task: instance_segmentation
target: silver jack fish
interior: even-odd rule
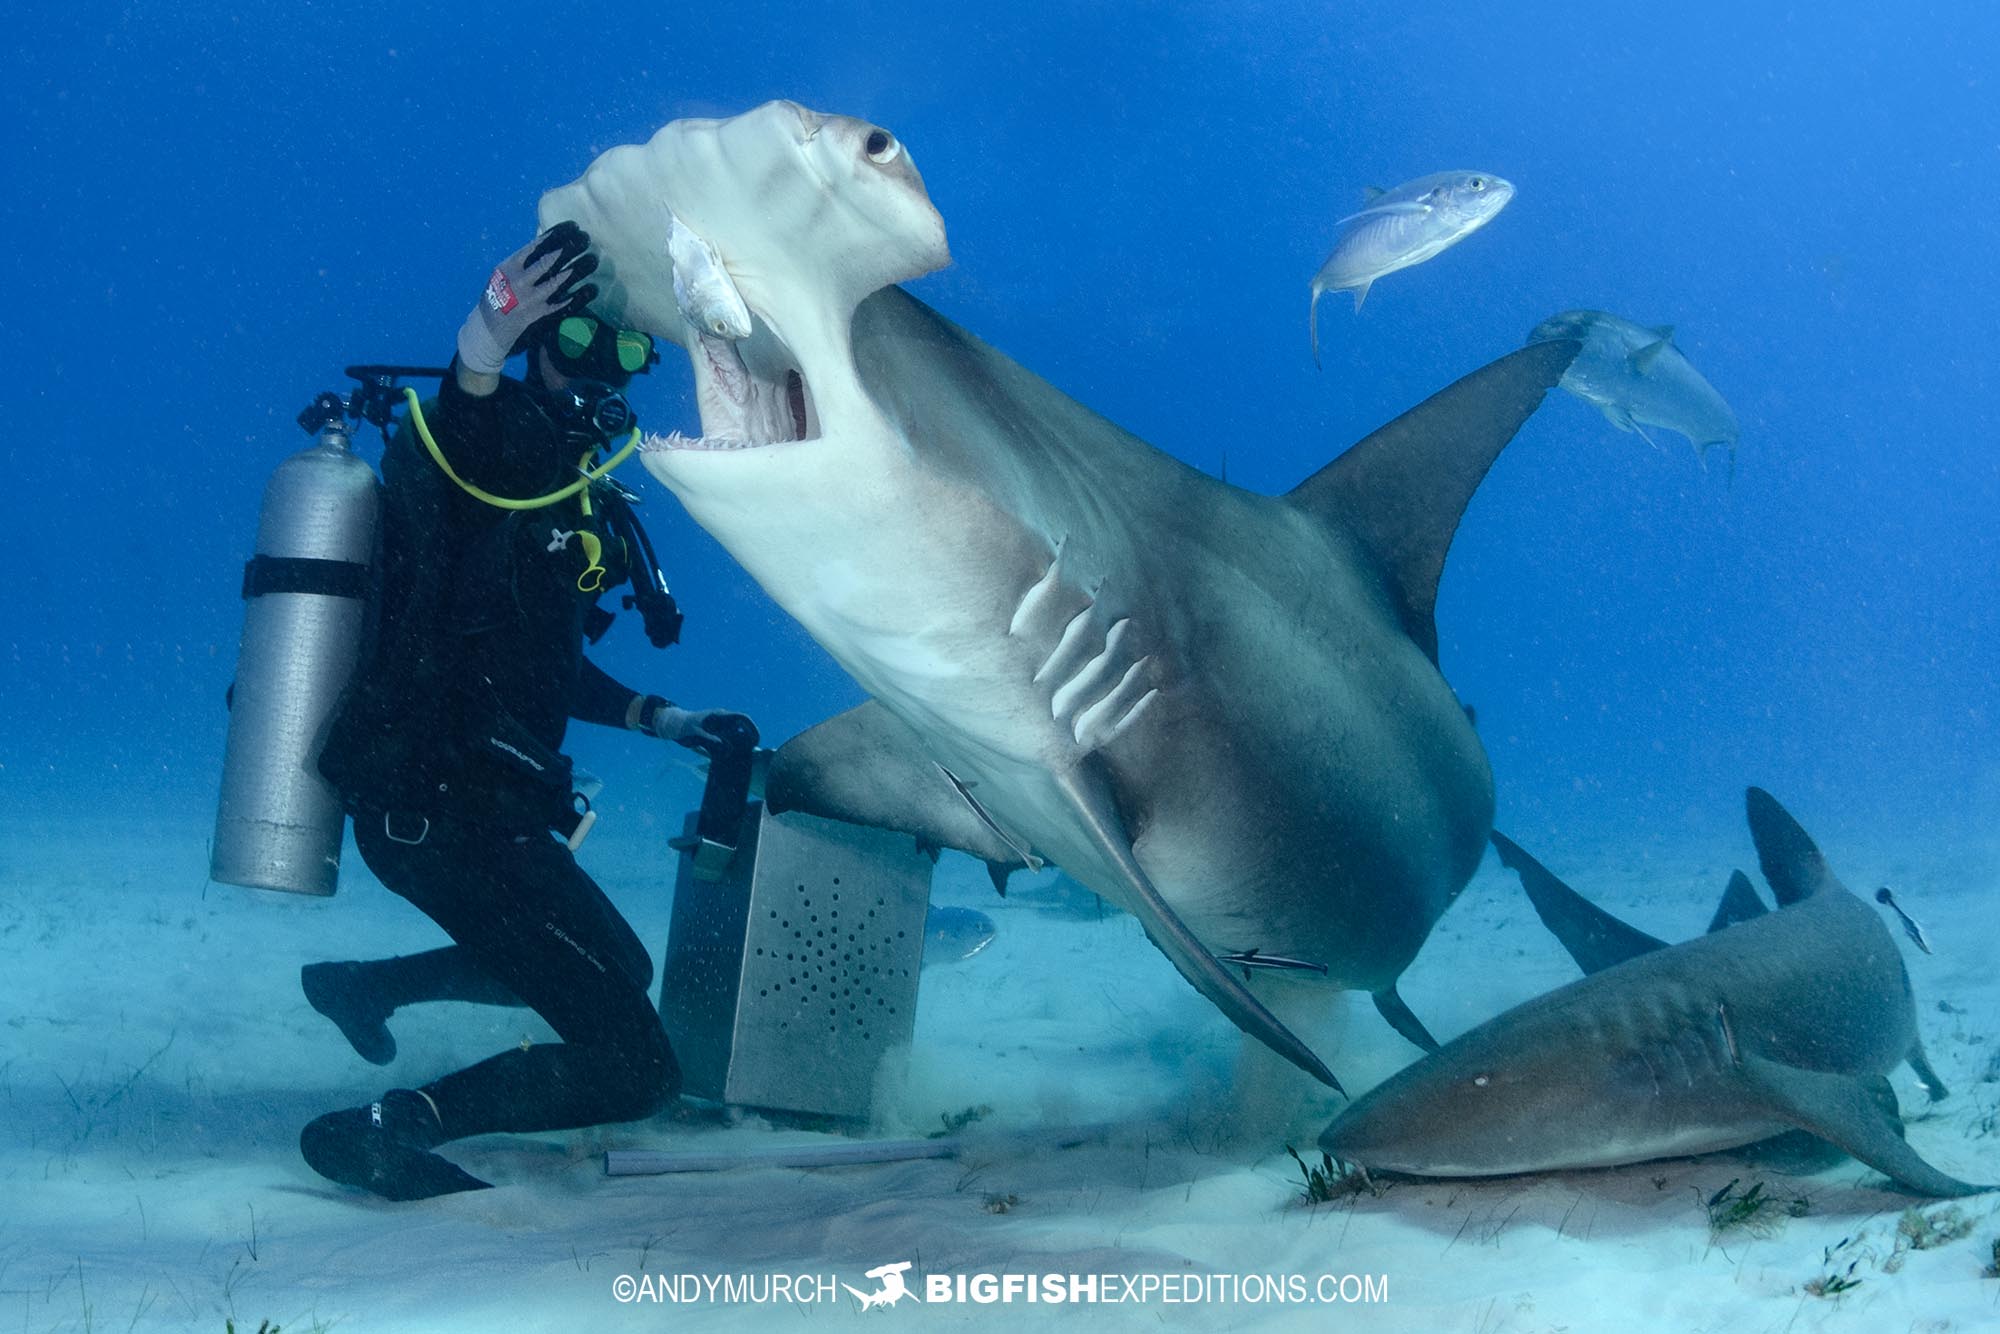
[[[1732,478],[1739,423],[1727,402],[1673,344],[1673,326],[1646,327],[1602,311],[1571,310],[1542,321],[1529,335],[1528,344],[1573,339],[1584,347],[1562,378],[1561,387],[1598,409],[1617,429],[1634,433],[1659,448],[1643,427],[1652,425],[1681,433],[1691,441],[1704,468],[1708,449],[1720,443],[1728,448]]]
[[[1372,283],[1383,275],[1428,260],[1483,226],[1501,211],[1514,195],[1513,184],[1488,172],[1453,171],[1424,176],[1389,190],[1369,188],[1363,209],[1340,220],[1332,251],[1314,278],[1309,319],[1315,365],[1319,363],[1317,331],[1317,301],[1327,291],[1352,290],[1358,312]]]
[[[669,210],[669,254],[673,271],[673,290],[680,311],[690,324],[704,335],[733,341],[747,337],[753,331],[749,311],[712,244],[690,230]]]

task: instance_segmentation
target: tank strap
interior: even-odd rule
[[[355,562],[314,558],[280,557],[259,554],[246,562],[241,596],[247,600],[274,593],[304,593],[364,600],[368,593],[369,567]]]

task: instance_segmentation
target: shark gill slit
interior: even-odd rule
[[[1086,603],[1082,610],[1078,611],[1064,630],[1060,638],[1032,679],[1038,685],[1051,678],[1062,679],[1071,669],[1071,665],[1080,653],[1088,652],[1087,642],[1094,618],[1095,603]]]
[[[1108,695],[1078,716],[1073,726],[1072,736],[1078,744],[1088,750],[1094,750],[1114,740],[1130,727],[1159,693],[1158,688],[1145,688],[1144,671],[1153,659],[1149,656],[1133,664],[1119,683]]]
[[[1063,544],[1059,542],[1043,574],[1021,597],[1008,627],[1009,637],[1026,638],[1053,632],[1055,621],[1060,613],[1056,605],[1057,592],[1061,587],[1060,568]]]
[[[1058,721],[1086,694],[1096,692],[1116,665],[1119,646],[1129,627],[1129,617],[1116,621],[1105,635],[1103,649],[1073,676],[1057,688],[1051,698],[1052,718]]]

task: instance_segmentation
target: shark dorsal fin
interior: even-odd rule
[[[1370,185],[1362,188],[1362,196],[1364,204],[1370,204],[1382,197],[1387,191],[1382,187]]]
[[[1796,820],[1767,791],[1751,786],[1745,796],[1751,834],[1759,855],[1761,869],[1781,909],[1801,901],[1824,889],[1841,887],[1825,858]]]
[[[1628,925],[1583,898],[1505,836],[1494,830],[1490,837],[1502,863],[1518,875],[1540,919],[1587,975],[1647,953],[1667,947],[1666,943]]]
[[[1672,345],[1670,338],[1662,338],[1632,352],[1628,359],[1635,372],[1642,375],[1648,373],[1657,361]]]
[[[1529,345],[1463,378],[1362,440],[1289,493],[1287,499],[1300,509],[1353,531],[1375,558],[1408,633],[1435,662],[1437,653],[1434,607],[1445,556],[1465,507],[1497,456],[1564,373],[1582,346],[1576,341],[1562,340]]]
[[[1707,928],[1707,932],[1711,934],[1732,925],[1764,915],[1768,910],[1747,876],[1739,870],[1733,870],[1722,898]]]

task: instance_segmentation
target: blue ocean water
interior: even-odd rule
[[[2000,156],[1986,51],[2000,20],[1983,6],[1635,9],[1529,5],[1497,9],[1402,3],[1077,6],[1073,7],[497,5],[482,13],[380,4],[35,9],[8,50],[1,353],[11,444],[0,760],[11,803],[128,798],[199,817],[214,788],[240,606],[235,591],[268,469],[303,441],[292,415],[353,360],[440,361],[486,268],[532,233],[536,195],[674,116],[734,113],[775,95],[885,123],[909,144],[949,228],[955,266],[916,285],[918,294],[1091,406],[1178,456],[1260,491],[1285,489],[1379,422],[1518,343],[1539,318],[1578,305],[1667,324],[1743,421],[1734,485],[1677,446],[1660,455],[1557,394],[1502,459],[1461,528],[1439,604],[1444,670],[1479,715],[1508,816],[1529,827],[1729,825],[1747,780],[1859,821],[1989,822],[2000,800],[1994,338],[1989,196]],[[661,657],[625,628],[605,651],[615,672],[678,699],[752,709],[780,737],[852,701],[854,688],[713,546],[652,487],[674,582],[690,615],[686,644]],[[1496,224],[1435,261],[1384,280],[1358,316],[1336,295],[1324,309],[1325,370],[1306,356],[1305,286],[1361,188],[1456,165],[1499,171],[1521,191]],[[648,425],[694,428],[684,368],[669,363],[636,397]]]
[[[73,927],[103,885],[198,879],[218,781],[241,606],[237,592],[269,471],[306,441],[293,415],[354,361],[442,362],[491,265],[532,235],[538,195],[675,117],[735,114],[776,96],[882,123],[909,145],[949,229],[954,265],[913,285],[918,296],[1085,403],[1185,461],[1258,491],[1282,492],[1379,424],[1517,345],[1538,320],[1576,306],[1678,327],[1677,343],[1735,407],[1743,432],[1733,481],[1668,434],[1662,453],[1555,393],[1501,458],[1459,529],[1437,608],[1443,670],[1476,715],[1498,782],[1501,825],[1531,846],[1665,847],[1743,861],[1742,787],[1773,789],[1830,848],[1928,880],[2000,864],[2000,536],[1992,192],[2000,157],[1990,52],[2000,48],[2000,11],[1981,5],[1466,6],[1427,0],[974,6],[786,3],[429,6],[326,3],[31,8],[0,55],[0,389],[12,476],[0,491],[0,906],[67,894]],[[248,1163],[260,1201],[289,1190],[293,1126],[378,1085],[317,1025],[306,1053],[335,1088],[262,1088],[242,998],[290,988],[296,943],[359,926],[333,950],[417,948],[411,914],[367,914],[346,892],[319,917],[216,887],[130,924],[129,956],[77,958],[76,972],[177,969],[174,1073],[145,1105],[235,1114],[228,1128],[159,1116],[144,1131],[179,1155]],[[857,701],[857,689],[675,504],[632,469],[689,623],[682,646],[656,653],[627,616],[595,657],[621,679],[691,704],[748,709],[775,742]],[[1307,352],[1307,284],[1361,190],[1456,166],[1499,172],[1521,191],[1495,223],[1430,263],[1384,278],[1358,314],[1337,294],[1320,311],[1324,369]],[[579,725],[573,749],[620,792],[592,867],[657,945],[664,910],[645,842],[676,826],[694,783],[677,750]],[[19,1029],[21,1107],[71,1177],[124,1208],[126,1164],[158,1145],[128,1127],[102,1164],[75,1165],[67,1066],[33,1044],[82,1041],[71,1028]],[[119,1028],[85,1098],[117,1099],[162,1024],[98,987]],[[649,428],[696,430],[686,371],[673,356],[633,393]],[[1460,950],[1520,906],[1467,896],[1440,944]],[[34,1282],[38,1328],[56,1267],[28,1239]],[[177,1079],[207,1060],[232,1102]],[[593,1237],[595,1202],[570,1202],[571,1236]],[[239,939],[285,956],[216,964]],[[727,1183],[707,1187],[711,1217],[735,1206]],[[1961,940],[1955,982],[1984,985]]]

